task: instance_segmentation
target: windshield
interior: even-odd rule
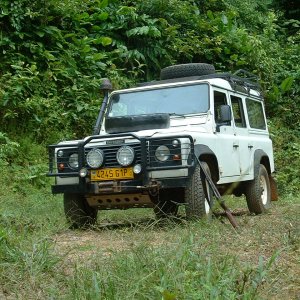
[[[158,89],[147,90],[112,94],[110,101],[110,108],[108,114],[109,117],[116,117],[147,114],[166,113],[176,115],[204,113],[208,111],[209,107],[208,84],[195,84],[193,85],[171,87],[166,87]]]

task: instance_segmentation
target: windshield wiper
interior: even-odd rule
[[[170,117],[171,116],[176,116],[186,118],[186,115],[182,114],[177,114],[179,113],[171,112],[173,113],[168,113]]]

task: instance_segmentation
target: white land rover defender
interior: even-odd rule
[[[199,218],[209,214],[212,203],[212,192],[204,174],[210,174],[212,180],[221,194],[246,195],[247,204],[250,212],[257,214],[265,212],[270,206],[271,199],[275,200],[277,196],[276,185],[272,175],[274,169],[273,150],[267,127],[263,99],[257,83],[244,71],[234,75],[227,73],[216,73],[214,67],[208,64],[195,63],[171,66],[161,70],[161,81],[147,82],[133,88],[109,92],[111,88],[110,80],[104,80],[102,86],[105,95],[92,136],[88,136],[82,140],[66,141],[49,146],[49,176],[55,176],[55,183],[52,187],[52,193],[63,193],[65,214],[72,227],[76,228],[95,223],[98,210],[144,207],[152,207],[158,217],[177,215],[178,205],[184,205],[187,219]]]

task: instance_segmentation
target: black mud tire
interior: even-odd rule
[[[194,76],[198,76],[207,75],[215,73],[215,69],[213,65],[204,63],[190,63],[188,64],[183,64],[170,66],[162,69],[161,72],[160,76],[161,80],[165,80],[170,79],[185,77]]]
[[[181,189],[164,189],[159,192],[159,194],[157,198],[157,202],[153,209],[157,219],[172,218],[176,217],[178,213],[179,206],[178,203],[183,201],[183,190]]]
[[[69,224],[71,229],[77,229],[81,228],[84,229],[94,225],[97,219],[97,209],[89,206],[85,197],[81,194],[77,194],[65,193],[64,196],[64,210],[66,218]]]
[[[257,214],[261,214],[266,212],[270,208],[271,204],[271,190],[268,173],[264,165],[260,164],[256,166],[255,174],[257,174],[253,180],[248,182],[246,188],[245,192],[248,208],[251,213]]]
[[[211,190],[205,191],[207,186],[206,181],[202,172],[199,164],[197,164],[193,174],[188,181],[187,185],[185,189],[185,207],[187,220],[197,220],[203,217],[211,215],[211,210],[208,209],[206,202],[206,195],[212,195]],[[208,168],[206,163],[202,162],[202,166]]]

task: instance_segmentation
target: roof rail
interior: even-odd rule
[[[230,76],[230,80],[234,83],[244,86],[246,88],[250,88],[255,89],[259,91],[261,91],[261,87],[259,83],[259,76],[256,75],[248,71],[241,69],[240,69],[235,72],[234,72],[232,76]]]
[[[238,76],[242,78],[244,78],[255,81],[256,82],[258,82],[259,78],[258,75],[256,75],[248,71],[243,69],[241,69],[237,70],[237,71],[233,73],[233,75]]]

